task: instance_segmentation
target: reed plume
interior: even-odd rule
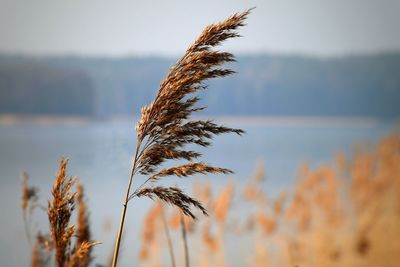
[[[88,208],[84,198],[82,185],[78,184],[76,193],[72,190],[77,178],[72,177],[67,177],[66,172],[68,160],[62,159],[60,163],[58,173],[52,189],[52,200],[48,200],[47,215],[49,222],[50,234],[43,234],[39,232],[36,237],[36,241],[32,249],[32,254],[31,265],[36,267],[43,266],[47,266],[52,258],[55,262],[54,266],[63,267],[88,267],[91,259],[90,254],[92,247],[100,243],[89,240],[91,236],[90,232],[88,214]],[[24,212],[33,200],[37,201],[36,191],[33,187],[29,187],[27,181],[27,175],[23,182],[23,187],[22,208]],[[79,206],[77,228],[70,221],[76,202]],[[77,237],[74,247],[72,244],[73,237]],[[54,251],[54,257],[51,256]]]
[[[84,190],[82,184],[78,182],[77,185],[76,199],[78,206],[77,230],[76,232],[77,238],[76,242],[77,246],[86,241],[91,239],[91,235],[89,225],[89,221],[88,208],[85,200],[84,199]]]
[[[75,229],[74,225],[69,225],[69,221],[72,213],[75,207],[75,193],[69,192],[75,182],[75,178],[67,178],[66,175],[67,160],[63,159],[60,163],[60,166],[57,177],[52,189],[53,200],[48,202],[48,217],[50,225],[51,238],[57,255],[55,256],[58,267],[63,267],[68,260],[70,255],[68,253],[71,241],[71,238],[74,233]]]
[[[74,254],[76,254],[75,258],[79,260],[78,262],[78,266],[83,267],[88,266],[91,260],[91,255],[92,245],[87,241],[91,240],[91,234],[89,225],[89,220],[88,207],[86,202],[84,198],[84,189],[81,183],[79,181],[77,184],[76,201],[78,205],[77,225],[76,234],[75,232],[76,238],[76,242],[75,246],[77,249]],[[70,260],[72,260],[73,255]]]
[[[214,208],[214,215],[216,220],[220,225],[224,224],[227,218],[229,209],[230,209],[232,200],[234,196],[234,184],[231,182],[224,187],[215,201]]]
[[[203,174],[210,173],[232,173],[228,169],[211,166],[205,163],[192,161],[202,156],[199,152],[185,149],[186,145],[192,144],[207,147],[211,144],[211,140],[214,136],[226,133],[235,133],[239,135],[245,133],[241,130],[218,125],[210,120],[192,120],[190,115],[206,108],[196,106],[200,98],[192,94],[207,88],[206,81],[213,78],[224,77],[235,72],[230,69],[220,67],[225,63],[235,61],[233,54],[214,50],[212,48],[219,45],[225,40],[239,36],[237,29],[243,25],[251,10],[235,14],[224,21],[207,26],[196,40],[170,70],[169,74],[161,83],[159,89],[153,102],[141,109],[141,118],[136,126],[137,138],[137,144],[122,211],[121,219],[114,250],[113,267],[117,265],[118,255],[128,202],[135,197],[146,196],[152,198],[156,198],[180,208],[184,214],[195,218],[191,208],[197,208],[206,214],[205,209],[200,202],[185,194],[178,188],[165,188],[161,187],[149,188],[144,187],[150,182],[154,182],[163,177],[172,175],[183,177],[199,173]],[[149,177],[131,194],[133,178],[137,173]],[[185,160],[190,162],[169,168],[160,169],[160,165],[169,160]]]
[[[88,266],[89,257],[92,247],[101,243],[97,242],[93,242],[83,241],[75,251],[70,257],[68,261],[65,265],[65,267],[75,267]]]
[[[203,214],[207,215],[207,211],[202,205],[201,203],[185,194],[183,192],[181,189],[173,187],[164,188],[165,187],[158,187],[151,188],[145,188],[139,191],[135,196],[140,197],[146,196],[152,199],[157,198],[162,201],[175,206],[181,209],[184,214],[193,218],[194,220],[196,217],[192,212],[189,206],[193,206],[201,210]]]
[[[259,212],[257,215],[257,221],[260,227],[265,235],[270,235],[275,231],[277,227],[277,223],[275,219],[273,218],[271,218],[264,213],[263,212]]]

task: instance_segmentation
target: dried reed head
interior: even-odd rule
[[[247,201],[253,202],[261,204],[265,204],[267,201],[267,197],[265,193],[260,187],[259,185],[251,182],[252,183],[248,183],[244,188],[242,194],[244,199]]]
[[[166,188],[164,187],[156,187],[152,188],[146,188],[142,189],[137,193],[137,197],[141,197],[145,196],[154,199],[158,199],[174,206],[178,207],[184,214],[193,218],[194,219],[197,217],[193,214],[191,210],[191,206],[195,207],[200,210],[203,214],[207,215],[207,212],[201,203],[187,195],[179,188],[171,187]]]
[[[76,249],[64,266],[67,267],[77,267],[88,266],[90,252],[93,246],[94,246],[101,243],[97,242],[93,242],[83,241]]]
[[[142,246],[140,250],[139,257],[140,261],[145,261],[149,259],[150,255],[149,254],[150,247],[152,246],[155,241],[158,227],[158,222],[160,218],[161,214],[161,210],[162,208],[160,204],[161,203],[156,203],[149,211],[146,215],[143,226],[142,233]]]
[[[250,10],[241,13],[235,14],[226,20],[206,27],[194,43],[189,47],[184,55],[171,67],[168,75],[161,83],[155,98],[150,104],[141,108],[141,118],[136,126],[137,138],[137,145],[122,212],[121,220],[115,245],[112,266],[117,266],[119,250],[128,202],[135,197],[147,197],[160,200],[180,208],[183,214],[195,218],[191,208],[198,208],[203,214],[207,214],[205,208],[196,200],[184,194],[180,189],[173,187],[157,187],[151,188],[145,187],[148,182],[154,182],[163,177],[174,175],[180,177],[184,177],[195,174],[218,173],[232,173],[228,169],[213,167],[201,162],[192,162],[202,155],[198,152],[186,149],[185,146],[190,144],[206,147],[211,144],[211,140],[214,136],[226,133],[235,133],[239,135],[245,133],[241,130],[218,125],[209,120],[194,120],[190,118],[192,114],[205,108],[195,106],[200,99],[194,93],[207,88],[205,81],[213,78],[222,77],[232,74],[232,70],[219,67],[225,63],[234,61],[234,56],[230,53],[218,51],[211,49],[228,39],[239,36],[236,30],[244,25],[244,21],[249,14]],[[131,195],[130,191],[134,175],[139,173],[148,177]],[[185,160],[189,163],[160,170],[160,165],[169,160]]]
[[[152,138],[156,137],[160,144],[163,140],[173,143],[171,149],[189,143],[195,143],[207,147],[210,143],[206,140],[211,138],[211,135],[232,132],[239,134],[243,133],[242,130],[220,127],[208,121],[195,121],[182,124],[192,113],[204,109],[193,107],[199,99],[196,97],[184,98],[195,92],[207,87],[202,83],[210,78],[223,77],[233,73],[231,69],[223,69],[217,68],[225,63],[234,61],[234,56],[230,53],[215,51],[211,48],[217,46],[227,39],[239,36],[236,29],[244,25],[244,21],[251,10],[236,14],[224,21],[207,26],[193,44],[189,47],[184,55],[175,65],[170,68],[170,72],[167,76],[161,83],[155,99],[151,104],[142,108],[142,114],[141,119],[137,126],[138,141],[142,141],[147,137]],[[147,172],[151,170],[143,168],[142,171]]]
[[[234,189],[234,184],[232,183],[228,183],[223,189],[220,193],[215,202],[214,210],[214,214],[216,219],[220,224],[224,223],[227,217],[228,212],[230,208],[232,199],[233,199]]]
[[[235,129],[219,125],[209,120],[191,120],[190,115],[205,108],[195,106],[199,99],[194,93],[207,88],[205,81],[213,78],[224,77],[233,73],[230,69],[221,68],[222,64],[234,61],[234,56],[230,53],[213,50],[213,48],[229,38],[238,37],[237,29],[244,25],[245,18],[249,15],[250,9],[242,13],[235,14],[226,20],[206,27],[194,43],[189,47],[184,55],[171,67],[168,75],[161,83],[154,101],[141,109],[141,118],[136,127],[138,144],[133,173],[137,172],[150,177],[132,195],[130,199],[136,196],[156,197],[181,209],[184,214],[194,218],[194,214],[190,211],[190,207],[198,208],[206,215],[205,209],[199,202],[186,195],[180,190],[176,188],[165,188],[159,187],[142,189],[148,181],[153,182],[165,176],[173,176],[184,177],[196,174],[217,173],[227,174],[232,172],[228,169],[210,166],[205,163],[192,161],[201,156],[199,152],[185,149],[186,145],[193,144],[205,147],[209,146],[214,136],[226,133],[235,133],[241,136],[244,132],[240,129]],[[169,168],[159,169],[161,164],[168,160],[185,160],[190,162]]]
[[[83,187],[78,183],[78,193],[72,191],[72,187],[77,179],[73,177],[67,178],[66,171],[68,160],[62,159],[59,168],[57,176],[53,186],[52,194],[53,198],[52,201],[48,201],[48,207],[47,211],[50,227],[50,240],[46,242],[50,245],[50,249],[55,249],[55,257],[56,265],[60,267],[70,266],[77,267],[85,267],[89,265],[91,258],[90,256],[91,248],[99,243],[90,241],[90,233],[88,219],[88,213],[86,204],[84,200]],[[70,224],[70,219],[75,206],[77,200],[79,206],[78,221],[78,227],[76,232],[74,224]],[[75,234],[77,238],[75,247],[71,249],[71,239]]]
[[[180,216],[181,216],[179,211],[176,211],[172,216],[169,221],[169,226],[171,229],[175,229],[179,228],[180,224]]]
[[[91,256],[90,256],[93,245],[90,245],[91,235],[90,229],[88,208],[86,202],[84,198],[84,190],[82,184],[79,182],[77,182],[76,201],[78,205],[77,225],[76,234],[75,232],[76,238],[76,246],[75,244],[76,249],[75,253],[80,250],[79,254],[76,256],[79,260],[79,266],[81,267],[88,266],[91,260]]]
[[[84,199],[84,190],[82,185],[79,181],[77,184],[76,199],[76,201],[78,205],[78,210],[77,229],[76,233],[77,237],[77,241],[78,245],[84,242],[85,241],[90,240],[91,236],[89,225],[89,219],[88,208],[85,200]]]
[[[76,179],[72,177],[67,179],[66,172],[68,161],[63,158],[60,163],[57,175],[52,190],[52,200],[48,201],[47,213],[49,222],[50,234],[44,234],[38,232],[32,251],[31,266],[49,266],[50,260],[55,259],[55,266],[64,267],[68,266],[75,267],[88,267],[91,259],[90,255],[91,248],[100,243],[90,241],[90,234],[88,214],[88,208],[84,198],[83,189],[82,185],[78,183],[77,192],[73,192],[72,188],[75,183]],[[28,185],[28,178],[25,173],[23,176],[22,197],[22,208],[25,213],[29,206],[36,205],[38,198],[36,193],[37,189]],[[70,218],[77,202],[79,206],[79,211],[77,217],[78,222],[76,232],[74,224],[70,224]],[[77,237],[75,247],[71,246],[73,236]],[[51,256],[54,250],[55,255]]]
[[[257,220],[258,224],[262,230],[265,235],[270,235],[275,232],[277,228],[277,224],[276,219],[268,216],[263,212],[259,212],[257,215]]]
[[[209,173],[219,173],[226,174],[231,173],[233,172],[228,169],[208,166],[207,164],[203,163],[199,162],[201,163],[190,163],[183,165],[162,170],[155,175],[153,175],[150,179],[154,181],[162,177],[174,175],[178,177],[184,177],[192,175],[196,173],[202,174]]]
[[[71,244],[71,238],[75,231],[74,225],[69,225],[70,218],[75,205],[75,194],[70,191],[75,182],[75,178],[66,178],[66,169],[68,161],[62,158],[59,168],[56,180],[53,186],[52,194],[53,196],[53,200],[48,202],[48,217],[50,225],[51,236],[55,249],[57,266],[63,267],[68,260],[70,256],[68,252]]]

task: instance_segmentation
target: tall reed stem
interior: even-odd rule
[[[189,254],[187,240],[187,236],[185,224],[184,219],[184,215],[181,213],[180,219],[182,232],[182,236],[184,247],[185,265],[185,267],[189,267]]]
[[[211,48],[219,45],[225,40],[239,36],[236,29],[244,25],[244,21],[251,10],[247,11],[240,13],[236,13],[224,21],[207,26],[196,40],[186,51],[183,57],[171,68],[167,76],[161,83],[155,99],[148,105],[141,108],[141,118],[135,128],[137,133],[138,143],[122,211],[119,229],[115,245],[112,266],[116,267],[127,207],[129,200],[134,197],[143,197],[156,198],[180,208],[184,214],[195,218],[189,207],[194,207],[201,210],[203,214],[207,214],[206,209],[196,200],[184,194],[178,187],[161,187],[143,188],[148,181],[155,181],[162,177],[174,175],[181,177],[189,176],[198,173],[204,174],[209,173],[220,173],[224,174],[233,173],[228,169],[215,167],[199,162],[191,162],[202,155],[198,152],[182,149],[185,145],[194,144],[206,147],[211,145],[212,136],[228,133],[244,134],[244,130],[220,126],[208,120],[190,120],[191,114],[206,108],[194,106],[201,99],[191,94],[207,88],[205,82],[210,79],[227,76],[235,72],[228,68],[219,68],[225,63],[235,61],[233,54],[225,52],[215,51]],[[149,175],[148,179],[130,196],[130,192],[133,177],[138,169],[141,175]],[[186,160],[190,163],[159,170],[161,164],[169,160]],[[185,251],[186,267],[190,266],[189,261],[186,238],[186,230],[183,226],[182,232],[185,243]],[[143,140],[147,140],[139,156],[139,151]],[[181,222],[184,227],[183,216]]]
[[[173,246],[169,230],[165,215],[163,208],[162,206],[161,208],[161,215],[163,224],[166,237],[168,242],[169,252],[171,260],[172,267],[176,267],[176,264],[174,255]]]
[[[129,197],[130,195],[130,191],[133,179],[134,174],[136,169],[136,166],[138,158],[138,154],[141,143],[139,142],[136,149],[133,166],[132,167],[130,176],[127,188],[127,190],[123,206],[120,222],[118,233],[114,249],[112,265],[112,267],[116,267],[117,265],[119,251],[122,235],[126,212],[127,210],[127,205],[130,199]]]

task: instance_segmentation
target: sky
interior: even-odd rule
[[[300,0],[204,0],[200,1],[184,0],[148,0],[144,1],[120,0],[0,0],[0,53],[17,53],[41,55],[48,54],[64,54],[116,56],[135,55],[180,55],[207,24],[221,20],[236,12],[251,7],[256,7],[248,20],[248,25],[240,31],[244,38],[229,41],[225,47],[235,53],[259,53],[302,54],[328,56],[400,51],[400,0]]]

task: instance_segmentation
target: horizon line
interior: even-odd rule
[[[154,53],[132,53],[118,54],[96,53],[87,53],[71,52],[59,53],[55,52],[43,53],[21,52],[16,52],[0,51],[0,57],[14,57],[37,58],[67,58],[106,59],[116,59],[139,58],[156,58],[175,59],[180,57],[181,55],[176,54]],[[394,55],[400,54],[400,49],[396,50],[386,49],[388,50],[375,51],[365,52],[367,51],[330,54],[311,53],[303,52],[287,52],[265,51],[231,52],[237,57],[267,56],[288,57],[300,57],[305,58],[328,59],[346,58],[355,57],[371,56]]]

